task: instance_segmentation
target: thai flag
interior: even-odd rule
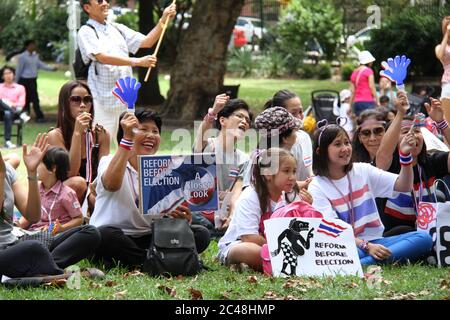
[[[336,238],[337,237],[345,230],[348,229],[334,223],[326,221],[327,220],[322,219],[322,221],[319,226],[317,230],[317,232],[320,232],[332,237]]]
[[[308,167],[312,165],[312,158],[308,156],[309,157],[306,157],[303,159],[305,167]]]

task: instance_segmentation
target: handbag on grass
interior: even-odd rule
[[[51,246],[55,237],[52,233],[51,230],[44,230],[30,231],[17,227],[14,226],[12,231],[14,235],[18,238],[18,242],[32,240],[38,241],[43,244],[46,248],[50,249]]]
[[[151,223],[152,232],[150,246],[148,250],[147,255],[142,268],[143,271],[152,275],[164,275],[179,276],[177,275],[191,276],[197,274],[202,268],[196,248],[194,236],[189,224],[187,220],[183,219],[167,218],[162,218],[158,219],[154,219]]]

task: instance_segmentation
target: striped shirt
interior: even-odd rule
[[[350,224],[354,221],[353,226],[355,237],[365,240],[374,240],[382,237],[384,228],[378,212],[375,200],[376,197],[392,197],[394,190],[394,186],[397,179],[398,175],[381,170],[367,163],[354,163],[352,170],[348,173],[348,178],[346,177],[336,180],[331,180],[325,177],[319,176],[314,177],[309,186],[308,190],[313,197],[313,207],[321,213],[325,218],[338,218]],[[351,181],[351,197],[348,179]],[[351,209],[353,205],[353,210],[354,216],[352,219]]]
[[[437,151],[430,155],[429,155],[425,163],[424,168],[420,167],[420,174],[419,171],[419,166],[414,166],[414,182],[413,189],[417,204],[421,201],[428,202],[435,202],[435,191],[434,182],[437,178],[441,178],[447,174],[448,174],[448,152]],[[385,214],[401,220],[412,221],[416,221],[416,216],[415,203],[412,197],[412,192],[394,192],[393,196],[387,199],[384,211]],[[388,171],[395,173],[400,172],[400,167],[397,152],[393,159],[392,164]]]

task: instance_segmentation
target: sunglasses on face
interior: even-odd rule
[[[376,127],[371,130],[369,129],[365,129],[360,131],[359,135],[366,138],[370,137],[372,133],[375,136],[379,136],[385,132],[385,128],[383,127]]]
[[[88,95],[83,97],[79,96],[70,96],[69,100],[71,104],[80,105],[82,101],[85,105],[90,104],[92,104],[93,100],[92,96]]]

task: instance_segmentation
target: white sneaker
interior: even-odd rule
[[[12,149],[18,147],[10,141],[7,141],[6,140],[5,145],[8,149]]]
[[[26,112],[24,112],[20,114],[20,117],[24,123],[28,122],[31,118]]]

